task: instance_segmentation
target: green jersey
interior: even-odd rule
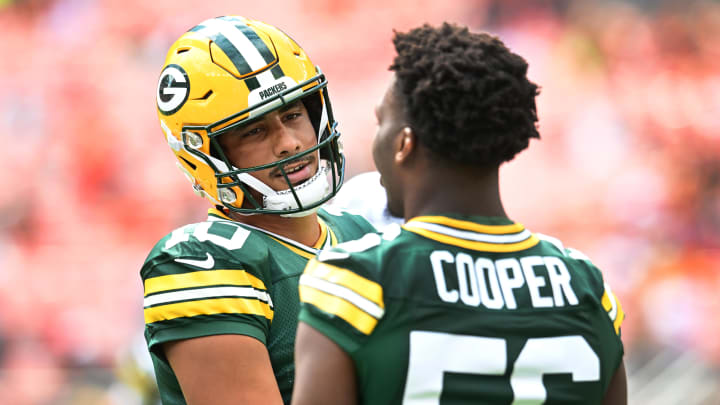
[[[600,402],[623,356],[620,327],[625,314],[598,269],[581,253],[564,247],[558,240],[530,232],[519,224],[502,218],[446,216],[416,217],[402,226],[389,227],[382,235],[373,233],[323,252],[309,263],[300,281],[301,312],[300,319],[325,335],[346,351],[355,363],[359,401],[363,404],[595,404]]]
[[[162,349],[162,344],[171,341],[218,334],[239,334],[254,337],[266,345],[284,403],[290,403],[294,373],[293,350],[299,309],[298,280],[308,260],[316,255],[319,249],[357,238],[368,232],[374,232],[374,228],[361,217],[342,212],[331,213],[322,209],[317,212],[322,234],[316,246],[309,247],[260,229],[233,221],[219,211],[211,209],[207,221],[181,227],[160,240],[147,257],[140,273],[144,284],[144,302],[145,336],[154,366],[163,405],[186,404],[178,382]]]

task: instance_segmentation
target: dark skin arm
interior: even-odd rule
[[[604,405],[627,405],[627,380],[625,368],[623,360],[611,380],[602,403]]]
[[[165,343],[163,347],[171,366],[177,377],[188,405],[235,405],[239,404],[258,405],[282,405],[282,401],[266,347],[263,343],[251,337],[242,335],[214,335]]]
[[[356,375],[353,361],[348,354],[327,337],[303,322],[300,322],[297,331],[295,357],[296,372],[292,400],[292,405],[357,405]]]

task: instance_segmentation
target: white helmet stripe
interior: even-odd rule
[[[270,69],[265,71],[255,76],[258,80],[262,89],[270,86],[274,84],[275,80],[275,79]]]
[[[218,19],[211,19],[202,23],[198,32],[209,37],[219,34],[225,37],[243,57],[249,66],[251,71],[256,71],[268,65],[260,52],[257,49],[253,43],[241,30],[236,27],[234,23],[226,20]]]

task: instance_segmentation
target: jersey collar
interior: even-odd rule
[[[222,220],[231,221],[264,234],[268,236],[277,242],[295,253],[308,259],[312,258],[318,254],[320,250],[337,244],[337,237],[330,227],[318,216],[318,222],[321,229],[321,234],[315,245],[309,246],[302,244],[293,240],[258,227],[235,221],[220,210],[212,208],[208,210],[208,220],[213,221]]]
[[[473,250],[492,252],[512,252],[524,250],[532,247],[539,243],[539,239],[521,224],[503,218],[477,217],[466,219],[459,219],[442,216],[419,216],[411,219],[402,227],[406,230],[436,241]]]

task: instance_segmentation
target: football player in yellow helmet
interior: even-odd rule
[[[184,34],[170,49],[158,83],[157,104],[161,126],[182,170],[187,174],[196,192],[231,211],[245,214],[264,213],[291,215],[306,215],[333,196],[342,184],[344,159],[326,87],[327,83],[324,74],[312,64],[308,56],[296,42],[275,27],[238,16],[226,16],[205,21]],[[223,138],[235,138],[239,131],[257,122],[269,112],[291,106],[299,100],[307,112],[316,133],[317,144],[299,154],[289,152],[279,160],[251,166],[245,164],[245,160],[234,161],[222,147]],[[310,162],[314,170],[308,178],[295,173],[299,162]],[[283,189],[278,189],[274,178],[268,179],[265,173],[283,180]]]
[[[181,227],[160,240],[149,254],[141,270],[144,289],[145,337],[153,364],[163,404],[289,404],[294,374],[293,347],[299,309],[298,279],[308,260],[323,248],[358,238],[375,229],[360,216],[319,208],[341,188],[345,163],[326,87],[327,79],[295,41],[272,25],[238,16],[226,16],[206,20],[186,32],[171,46],[159,78],[156,94],[160,125],[168,143],[196,192],[213,203],[206,221]]]

